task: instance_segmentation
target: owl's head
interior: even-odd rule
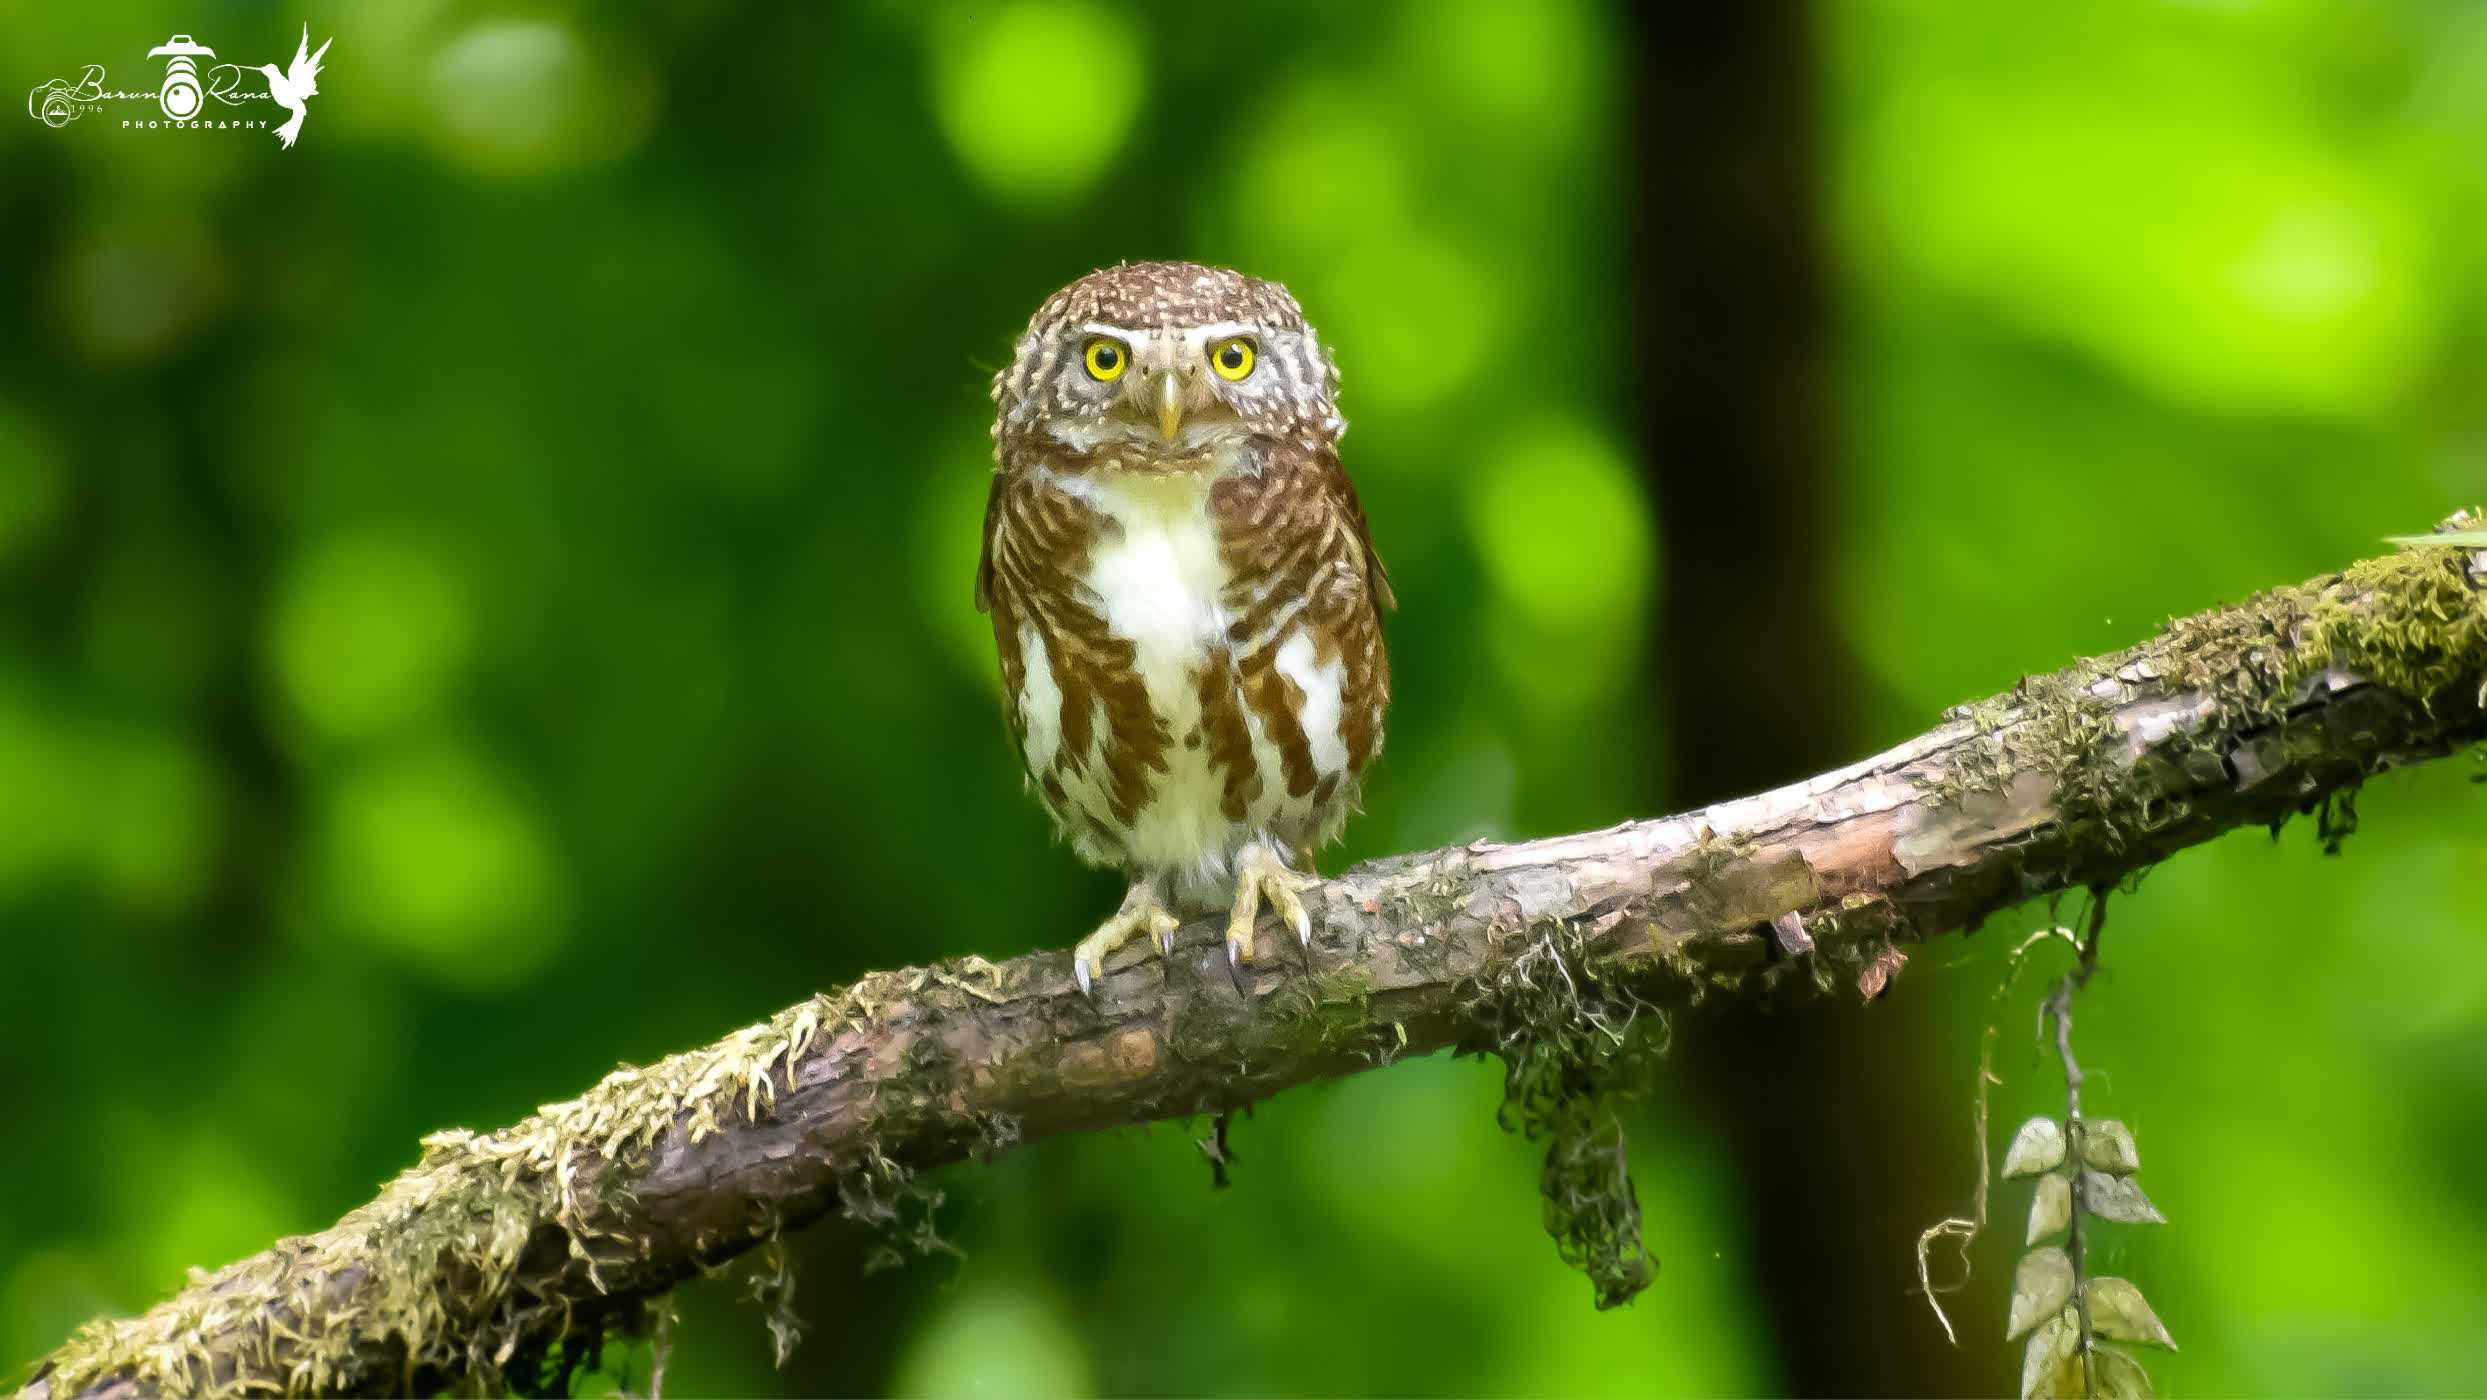
[[[1336,407],[1337,370],[1290,293],[1279,284],[1195,263],[1155,262],[1118,265],[1089,274],[1049,297],[1018,342],[1013,364],[996,376],[993,392],[1000,409],[994,432],[1004,449],[1028,445],[1083,464],[1146,471],[1183,470],[1206,465],[1254,434],[1320,442],[1334,441],[1345,429]]]

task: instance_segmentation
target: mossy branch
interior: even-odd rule
[[[1578,1034],[1576,1004],[1541,993],[1560,981],[1664,1007],[1791,984],[1881,991],[1906,959],[1901,949],[2039,895],[2114,882],[2218,833],[2320,809],[2329,822],[2366,777],[2487,738],[2487,550],[2429,544],[2171,624],[2145,645],[2035,678],[1888,752],[1799,784],[1681,816],[1520,844],[1481,843],[1368,862],[1317,890],[1310,962],[1286,954],[1231,978],[1214,924],[1187,927],[1170,958],[1119,955],[1088,1002],[1061,951],[878,973],[651,1068],[622,1068],[580,1097],[494,1134],[436,1134],[416,1165],[339,1223],[206,1275],[141,1317],[93,1322],[42,1364],[26,1395],[394,1393],[521,1387],[611,1328],[635,1325],[665,1290],[837,1207],[866,1218],[888,1211],[907,1174],[1049,1136],[1228,1110],[1289,1088],[1446,1047],[1526,1055],[1536,1039]]]

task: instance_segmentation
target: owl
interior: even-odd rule
[[[1309,946],[1310,926],[1299,894],[1313,884],[1312,859],[1357,805],[1363,771],[1379,750],[1390,679],[1378,611],[1396,604],[1353,486],[1339,461],[1338,370],[1284,286],[1206,265],[1159,261],[1106,267],[1064,287],[1040,306],[996,382],[995,460],[975,596],[994,626],[1009,725],[1032,788],[1069,844],[1089,863],[1122,868],[1130,884],[1118,910],[1075,947],[1074,976],[1086,992],[1112,950],[1145,934],[1169,953],[1179,911],[1226,909],[1229,964],[1254,961],[1256,920],[1264,903]]]

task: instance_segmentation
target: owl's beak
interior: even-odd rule
[[[1170,369],[1158,371],[1153,387],[1154,406],[1163,437],[1169,440],[1174,439],[1180,429],[1184,413],[1183,388],[1178,374]]]

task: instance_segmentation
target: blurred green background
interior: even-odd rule
[[[97,1313],[140,1309],[207,1267],[333,1221],[448,1125],[488,1128],[877,966],[1068,945],[1119,889],[1051,843],[1002,734],[989,640],[969,598],[988,451],[986,379],[1046,293],[1102,262],[1196,256],[1286,281],[1339,354],[1355,471],[1400,592],[1391,741],[1337,863],[1455,840],[1552,834],[1709,801],[1905,738],[1955,702],[2147,635],[2159,620],[2343,564],[2487,491],[2487,7],[2436,0],[1777,0],[1785,31],[1738,39],[1578,2],[1175,7],[1068,0],[938,4],[0,3],[0,73],[19,93],[97,62],[134,88],[176,30],[251,63],[335,36],[301,138],[0,121],[0,1123],[0,1382]],[[1664,1080],[1632,1114],[1635,1171],[1662,1273],[1634,1306],[1602,1315],[1539,1230],[1535,1150],[1496,1129],[1497,1065],[1442,1057],[1283,1096],[1235,1125],[1236,1183],[1216,1192],[1184,1125],[1045,1144],[939,1176],[949,1257],[866,1275],[870,1233],[831,1221],[796,1242],[805,1343],[783,1370],[733,1281],[687,1288],[666,1383],[674,1393],[1550,1394],[2002,1391],[2019,1371],[1999,1335],[2023,1194],[2002,1190],[1949,1346],[1912,1288],[1915,1231],[1969,1202],[1968,1100],[1991,987],[2035,908],[1923,948],[1887,1000],[1687,1012]],[[2117,904],[2079,1029],[2096,1111],[2130,1121],[2167,1228],[2106,1242],[2186,1348],[2150,1363],[2167,1393],[2428,1394],[2487,1387],[2487,935],[2480,795],[2460,759],[2374,783],[2345,854],[2247,832],[2174,861]],[[2002,1011],[1997,1130],[2060,1099],[2028,1028],[2038,979]],[[1684,432],[1680,385],[1768,383],[1788,393]],[[644,1347],[592,1384],[645,1385]]]

